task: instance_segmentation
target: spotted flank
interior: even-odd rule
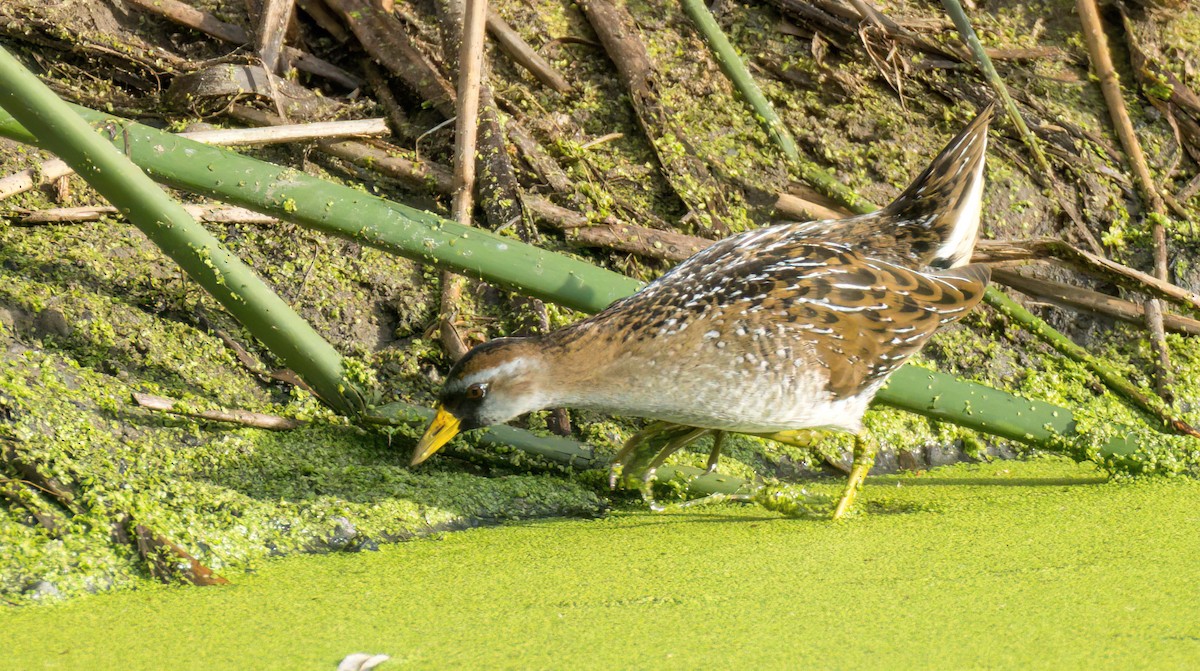
[[[875,213],[839,220],[778,224],[722,240],[691,257],[636,294],[615,303],[602,313],[541,337],[500,339],[476,348],[451,369],[439,399],[440,410],[415,452],[414,463],[422,461],[458,431],[506,421],[526,412],[547,407],[580,407],[618,415],[643,417],[696,428],[763,434],[825,428],[859,432],[865,409],[886,379],[942,328],[962,318],[980,301],[990,276],[986,267],[968,264],[979,232],[987,131],[993,108],[988,107],[966,126],[891,205]]]
[[[683,376],[689,389],[704,392],[687,398],[686,404],[703,407],[709,418],[689,417],[691,425],[751,431],[783,430],[808,417],[787,400],[801,398],[805,404],[864,396],[867,402],[892,372],[919,350],[936,330],[958,320],[981,300],[989,275],[988,268],[978,265],[927,273],[871,256],[868,251],[829,239],[816,231],[773,227],[723,241],[693,257],[639,293],[563,333],[565,346],[640,353],[647,365],[666,374]],[[853,430],[859,418],[821,417],[817,425]],[[756,399],[755,408],[738,408],[735,399],[746,396]],[[683,407],[672,416],[655,417],[683,423]],[[713,382],[697,388],[697,376]],[[720,417],[733,407],[738,417]]]
[[[856,431],[862,411],[884,381],[939,329],[960,319],[980,301],[990,275],[984,266],[967,265],[978,234],[986,131],[993,110],[989,107],[970,123],[890,206],[875,213],[844,220],[781,224],[728,238],[694,255],[635,295],[618,302],[600,314],[547,337],[548,345],[568,358],[589,356],[595,373],[563,397],[567,403],[709,428],[760,431],[829,426]],[[604,389],[603,379],[637,378],[650,390],[678,384],[682,394],[641,394],[637,389]],[[602,352],[615,353],[607,362]]]

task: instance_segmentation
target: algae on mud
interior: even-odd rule
[[[350,651],[389,653],[394,668],[586,668],[1143,669],[1188,668],[1200,662],[1200,603],[1194,597],[1200,569],[1192,558],[1200,538],[1200,483],[1181,479],[1111,483],[1092,467],[1057,459],[953,466],[932,473],[870,478],[864,493],[871,510],[842,524],[788,520],[757,508],[723,505],[663,513],[627,509],[603,520],[531,522],[460,533],[384,548],[379,553],[287,558],[262,565],[254,575],[235,575],[229,589],[202,590],[159,587],[92,597],[51,608],[0,611],[0,629],[7,640],[0,668],[207,669],[248,665],[262,669],[329,668]],[[834,494],[838,485],[814,487]]]

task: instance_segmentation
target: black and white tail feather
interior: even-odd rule
[[[968,264],[979,232],[988,126],[993,114],[993,105],[989,105],[955,137],[890,205],[873,213],[837,220],[830,220],[797,224],[797,232],[804,236],[819,235],[848,244],[870,256],[915,269],[948,269]]]
[[[919,229],[940,242],[924,262],[933,268],[953,268],[969,263],[979,231],[988,127],[993,115],[995,103],[991,103],[947,145],[922,173],[889,205],[878,214],[891,218],[898,229]]]

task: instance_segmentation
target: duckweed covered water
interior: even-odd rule
[[[755,507],[717,505],[655,514],[632,508],[602,520],[543,521],[467,531],[352,555],[301,556],[265,563],[256,574],[232,575],[228,588],[157,588],[85,597],[66,604],[0,611],[1,668],[333,669],[344,655],[359,651],[388,653],[393,660],[379,668],[955,668],[1193,668],[1200,663],[1200,571],[1194,555],[1200,544],[1200,482],[1176,479],[1110,483],[1092,467],[1056,459],[947,467],[931,473],[871,479],[863,495],[869,513],[842,524],[783,518]],[[829,495],[838,489],[832,482],[812,489]]]

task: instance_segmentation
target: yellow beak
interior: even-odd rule
[[[441,406],[439,406],[435,417],[432,421],[414,450],[411,465],[416,466],[427,459],[448,442],[459,432],[460,420]]]

